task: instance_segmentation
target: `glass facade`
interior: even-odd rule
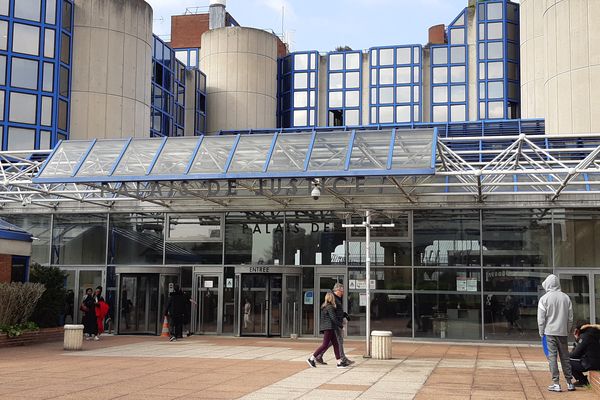
[[[520,103],[519,64],[520,60],[519,33],[519,5],[504,0],[502,1],[488,1],[478,3],[476,11],[477,23],[477,39],[478,97],[479,101],[478,114],[478,119],[509,119],[520,118]]]
[[[179,48],[175,49],[175,53],[176,59],[183,63],[186,67],[191,68],[198,68],[199,64],[199,48],[185,48],[183,49]]]
[[[278,120],[281,127],[310,127],[317,126],[317,118],[318,112],[317,101],[319,54],[315,51],[309,52],[297,52],[284,57],[279,60],[279,116]]]
[[[344,51],[340,52],[331,52],[327,54],[327,126],[357,126],[362,124],[362,59],[363,55],[361,51]]]
[[[185,78],[186,65],[175,57],[175,51],[170,48],[167,44],[155,35],[153,36],[152,80],[151,97],[152,101],[151,114],[151,130],[150,135],[154,137],[159,136],[184,136],[185,114],[185,104],[186,76]]]
[[[369,49],[370,59],[370,124],[410,123],[422,121],[421,111],[422,107],[422,47],[418,45],[409,45],[406,46],[378,47]]]
[[[468,34],[468,27],[467,20],[468,10],[464,9],[447,28],[447,45],[431,46],[430,54],[431,76],[431,122],[464,121],[468,120],[468,44],[467,40]]]
[[[59,140],[69,138],[69,118],[73,8],[72,0],[4,0],[0,8],[0,129],[3,150],[50,149]]]
[[[357,228],[343,228],[341,223],[360,222],[362,218],[332,211],[294,211],[207,213],[137,213],[22,215],[5,217],[8,221],[32,232],[39,240],[34,241],[32,261],[66,268],[89,267],[112,269],[133,266],[138,271],[146,266],[193,267],[196,272],[228,269],[231,275],[233,266],[268,267],[270,273],[296,268],[304,292],[316,290],[315,282],[333,276],[342,276],[347,288],[347,309],[352,318],[349,325],[349,335],[365,335],[365,304],[360,299],[368,282],[372,290],[371,307],[372,329],[392,330],[395,336],[452,339],[538,340],[536,313],[538,298],[544,294],[540,284],[550,272],[559,274],[581,317],[590,318],[592,287],[600,275],[587,275],[598,263],[600,212],[586,209],[500,209],[495,210],[445,210],[393,211],[373,215],[373,223],[394,223],[394,228],[373,228],[371,249],[372,271],[368,281],[364,270],[364,230]],[[313,304],[305,304],[298,311],[303,320],[302,334],[313,335]]]

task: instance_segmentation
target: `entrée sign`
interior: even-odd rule
[[[249,272],[252,273],[269,273],[270,271],[270,267],[266,266],[250,266],[249,268]]]

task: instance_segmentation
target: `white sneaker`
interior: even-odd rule
[[[554,392],[562,392],[560,384],[553,384],[548,386],[548,390]]]
[[[573,383],[569,382],[567,384],[567,390],[570,391],[575,391],[576,389],[575,385]]]
[[[95,336],[94,339],[95,341],[99,341],[100,340],[99,336]]]

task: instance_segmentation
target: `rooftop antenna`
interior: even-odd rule
[[[282,31],[282,36],[284,37],[284,41],[285,39],[284,20],[285,11],[285,7],[283,4],[282,6],[282,19],[281,24],[282,22],[281,29],[282,27],[281,33]]]

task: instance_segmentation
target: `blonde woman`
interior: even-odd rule
[[[311,368],[316,368],[316,357],[323,354],[327,349],[330,343],[333,345],[336,361],[337,359],[337,368],[346,368],[350,365],[341,360],[338,342],[335,333],[336,329],[341,329],[340,323],[336,317],[335,311],[336,307],[335,299],[333,293],[330,292],[325,295],[325,300],[321,307],[320,332],[323,333],[323,342],[310,357],[307,362]]]

